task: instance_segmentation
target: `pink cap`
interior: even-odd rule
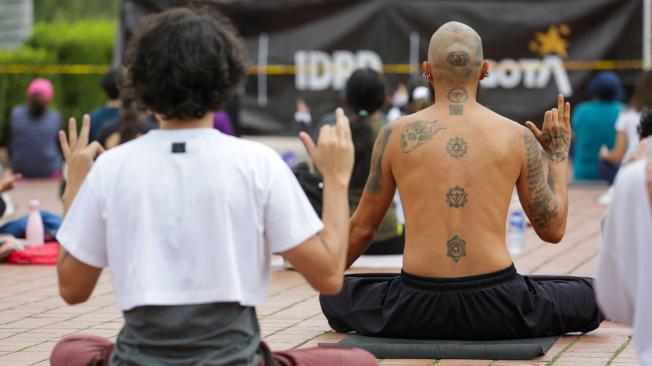
[[[53,85],[49,80],[41,78],[37,78],[32,81],[29,86],[27,90],[27,95],[30,96],[37,94],[41,95],[45,102],[51,102],[54,92]]]

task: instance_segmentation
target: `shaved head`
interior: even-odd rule
[[[428,55],[428,62],[431,68],[432,73],[434,78],[444,79],[452,82],[465,83],[473,80],[477,81],[480,73],[483,59],[482,43],[480,37],[475,30],[465,24],[457,22],[448,22],[440,27],[432,36],[430,41]]]

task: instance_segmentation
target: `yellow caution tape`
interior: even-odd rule
[[[0,64],[0,74],[60,74],[93,75],[106,73],[109,69],[109,65],[70,64],[66,65],[46,65]],[[643,60],[566,60],[563,65],[568,71],[591,70],[638,70],[642,69],[646,66]],[[264,74],[274,76],[279,75],[293,75],[299,72],[314,71],[307,67],[298,67],[294,65],[273,64],[264,66],[258,65],[249,65],[246,72],[250,75]],[[420,72],[420,68],[415,65],[407,64],[385,64],[382,71],[386,74],[411,74]],[[317,71],[321,72],[330,71],[320,67]]]

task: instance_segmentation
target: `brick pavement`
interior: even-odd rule
[[[112,305],[113,295],[109,275],[105,270],[91,299],[86,304],[67,306],[57,295],[55,267],[49,266],[20,266],[0,265],[0,365],[47,365],[49,354],[56,341],[65,335],[79,333],[96,334],[114,339],[122,324],[121,315]],[[542,244],[530,229],[527,234],[528,249],[514,260],[520,272],[534,274],[567,274],[589,276],[594,274],[598,249],[600,220],[605,210],[596,203],[597,197],[605,190],[601,187],[571,188],[571,204],[567,234],[560,245]],[[343,335],[331,332],[320,310],[316,293],[294,272],[277,269],[272,272],[268,302],[257,309],[264,338],[274,349],[311,347],[320,342],[338,341]],[[473,360],[380,360],[381,365],[612,365],[638,365],[630,339],[631,329],[606,322],[597,330],[587,335],[562,337],[545,356],[529,361]],[[41,199],[43,206],[56,212],[60,211],[56,197],[56,182],[20,182],[12,198],[18,205],[18,213],[25,213],[27,199],[36,197]]]

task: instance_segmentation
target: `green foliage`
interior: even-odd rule
[[[91,18],[96,19],[100,18],[105,19],[117,19],[119,12],[120,0],[33,0],[34,12],[34,17],[36,22],[49,22],[55,20],[65,20],[72,21],[83,18],[86,19]]]
[[[75,64],[110,65],[116,28],[116,23],[108,20],[81,20],[74,22],[57,21],[49,23],[37,23],[34,27],[32,37],[25,46],[14,51],[0,51],[0,65],[58,65]],[[99,86],[101,74],[77,74],[29,73],[0,73],[0,125],[1,137],[6,136],[10,110],[13,106],[24,103],[26,89],[30,81],[37,77],[45,77],[54,83],[55,93],[52,107],[59,110],[64,118],[72,116],[80,116],[91,111],[105,102],[105,96]]]

